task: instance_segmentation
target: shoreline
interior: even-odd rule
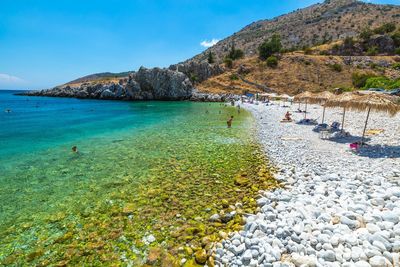
[[[356,155],[348,151],[350,138],[337,142],[319,139],[318,134],[313,132],[311,126],[279,122],[287,110],[297,109],[297,104],[285,109],[276,105],[271,106],[243,104],[242,107],[252,112],[256,120],[259,140],[271,164],[279,170],[274,178],[286,184],[286,188],[262,193],[257,197],[258,213],[247,218],[245,230],[230,234],[230,238],[217,245],[215,260],[217,266],[224,266],[229,263],[235,266],[319,266],[399,266],[400,253],[400,157],[399,153],[400,143],[395,134],[399,131],[400,116],[392,118],[376,113],[372,115],[370,127],[384,128],[384,132],[371,137],[369,151]],[[365,117],[362,113],[350,112],[346,120],[345,129],[354,134],[360,133]],[[340,109],[327,109],[326,117],[330,125],[333,120],[341,122]],[[316,118],[322,115],[322,107],[311,105],[309,118]],[[293,113],[294,120],[302,119],[303,114]]]

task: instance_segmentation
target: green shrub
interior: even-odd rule
[[[235,45],[236,44],[232,43],[231,48],[227,56],[228,58],[232,59],[232,61],[239,59],[244,57],[244,53],[241,49],[237,49],[236,50]]]
[[[268,67],[274,68],[278,66],[278,61],[277,57],[273,56],[271,56],[267,58],[266,63]]]
[[[363,88],[365,85],[367,80],[372,77],[375,77],[376,75],[369,73],[364,73],[354,72],[352,75],[352,83],[354,87],[359,88]]]
[[[242,50],[238,49],[236,49],[232,50],[229,54],[229,56],[232,60],[236,60],[244,57],[244,52]]]
[[[385,88],[390,81],[391,80],[387,78],[382,76],[378,76],[380,77],[376,77],[368,78],[366,82],[364,87],[365,89],[372,88]]]
[[[394,63],[392,66],[393,69],[400,70],[400,63]]]
[[[375,29],[374,28],[374,33],[377,34],[383,34],[392,32],[396,30],[396,24],[394,23],[386,23],[379,27]]]
[[[367,50],[366,54],[369,56],[374,56],[378,54],[378,48],[374,46],[375,47],[371,47]]]
[[[333,45],[332,49],[335,50],[339,50],[340,49],[340,45],[338,44],[334,44],[336,45]]]
[[[393,39],[395,47],[399,47],[400,49],[400,31],[398,31],[394,33],[391,37]]]
[[[238,75],[234,73],[235,74],[232,74],[229,76],[230,80],[234,81],[232,80],[238,80],[239,79]]]
[[[198,80],[198,78],[195,74],[191,73],[190,76],[190,78],[191,82],[195,84]]]
[[[395,53],[396,55],[400,55],[400,47],[395,49]]]
[[[374,77],[368,78],[366,82],[364,87],[365,89],[372,88],[378,88],[391,89],[400,88],[400,78],[396,79],[393,79],[393,80],[383,76],[378,76],[380,77]]]
[[[336,63],[334,64],[329,65],[331,69],[337,72],[341,72],[342,70],[342,66],[339,64]]]
[[[233,67],[233,60],[231,58],[227,57],[224,59],[224,63],[226,67],[231,68]]]
[[[215,61],[213,53],[210,51],[209,50],[208,59],[208,63],[211,64],[215,63]]]
[[[347,48],[352,48],[354,46],[355,42],[353,38],[351,37],[346,37],[344,41],[344,46]]]
[[[280,51],[282,48],[281,39],[279,35],[275,34],[274,34],[270,40],[267,40],[262,43],[259,48],[259,55],[260,59],[265,60],[267,59],[274,54],[280,52]]]
[[[370,28],[367,28],[363,29],[359,36],[359,38],[365,42],[369,40],[373,34],[372,30],[368,29]]]

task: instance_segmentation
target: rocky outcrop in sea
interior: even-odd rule
[[[117,82],[97,82],[83,83],[77,86],[69,85],[60,86],[45,90],[37,91],[33,91],[23,94],[33,96],[73,97],[79,98],[102,99],[129,100],[179,100],[188,99],[192,96],[193,85],[188,77],[184,73],[167,69],[156,68],[150,69],[142,67],[137,71],[130,74],[128,78],[121,79]]]
[[[222,73],[224,69],[218,65],[214,65],[206,63],[193,63],[171,65],[169,68],[155,68],[149,69],[142,67],[136,72],[131,73],[129,77],[120,79],[118,82],[112,81],[98,81],[86,82],[76,85],[72,84],[68,84],[44,90],[32,91],[23,94],[23,95],[36,96],[66,97],[92,99],[129,100],[184,100],[220,102],[228,99],[232,99],[232,95],[223,95],[201,94],[196,91],[193,82],[199,82],[211,77]]]

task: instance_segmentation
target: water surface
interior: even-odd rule
[[[274,185],[263,166],[265,162],[252,137],[253,119],[249,113],[221,104],[182,102],[127,102],[15,96],[9,91],[0,91],[0,261],[9,265],[28,264],[89,264],[97,265],[121,263],[137,265],[144,262],[150,247],[161,247],[171,257],[159,257],[169,260],[172,265],[184,257],[190,258],[194,248],[208,247],[200,241],[206,237],[211,241],[219,240],[218,232],[239,229],[242,222],[239,215],[228,223],[210,223],[206,221],[213,213],[230,212],[227,203],[243,202],[243,212],[251,212],[255,205],[254,199],[248,197],[259,189]],[[235,116],[233,129],[226,129],[226,119],[231,115]],[[239,186],[234,181],[237,176],[244,177],[245,182]],[[150,244],[145,239],[152,234],[157,240]],[[79,153],[72,153],[71,146],[78,146]],[[179,250],[183,245],[193,249],[183,252]]]

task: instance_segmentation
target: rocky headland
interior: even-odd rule
[[[172,65],[168,68],[154,68],[150,69],[142,67],[136,72],[131,72],[129,76],[116,79],[101,80],[98,76],[94,81],[82,79],[49,89],[25,92],[21,95],[35,96],[66,97],[92,99],[121,100],[187,100],[198,101],[219,102],[231,99],[238,99],[238,96],[228,93],[213,94],[201,93],[196,90],[195,85],[197,83],[224,72],[224,68],[219,65],[209,64],[204,62],[200,63],[191,63],[185,64],[180,64]]]

